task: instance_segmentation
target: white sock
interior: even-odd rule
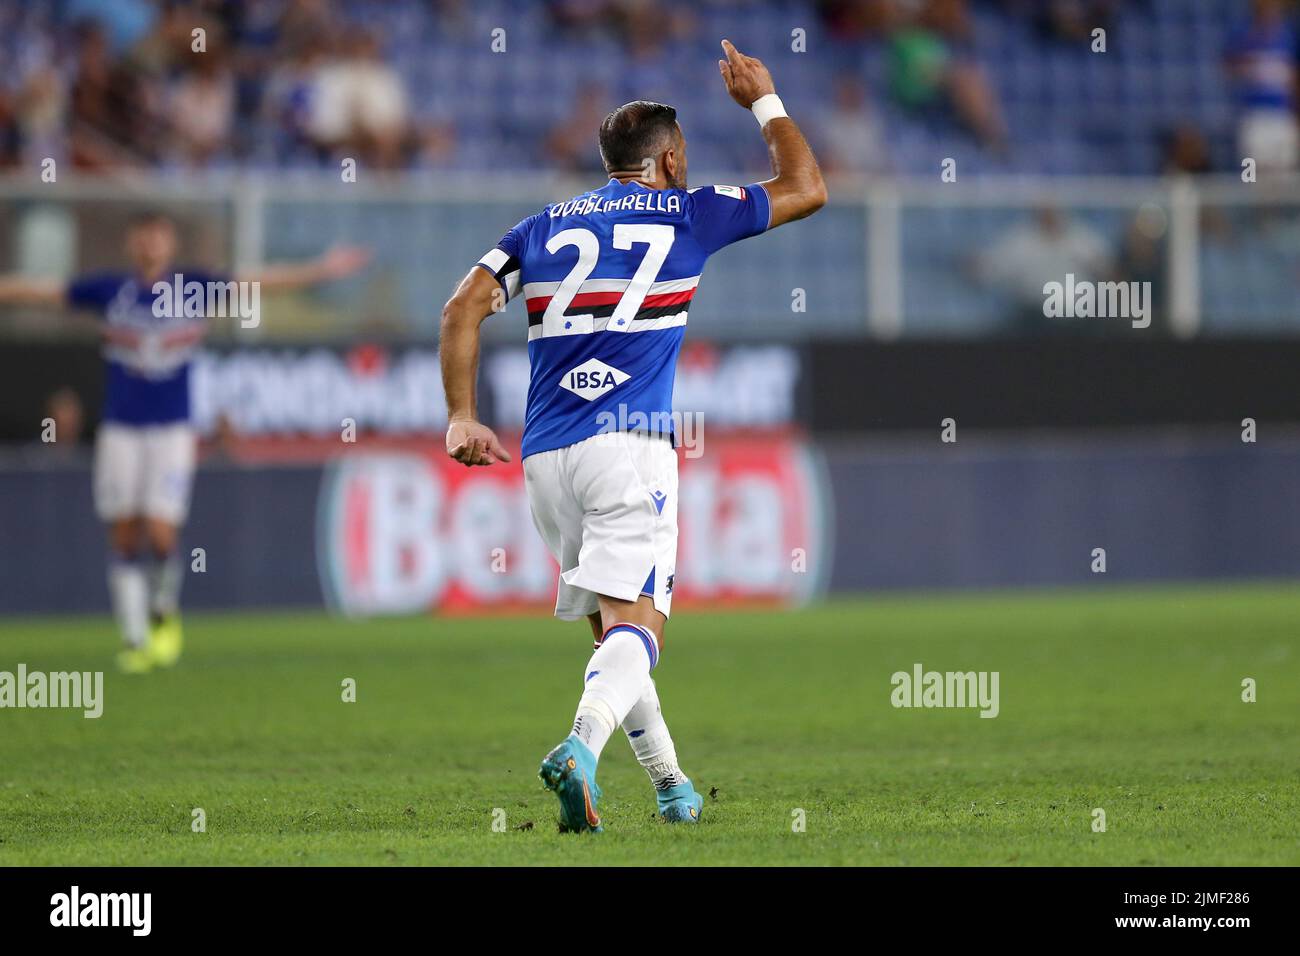
[[[143,647],[147,640],[149,624],[149,586],[145,570],[140,561],[115,554],[109,559],[108,580],[111,602],[120,632],[125,643],[132,648]]]
[[[579,703],[572,731],[598,756],[611,735],[641,697],[658,654],[657,639],[647,628],[620,622],[607,630],[584,670],[584,691]]]
[[[179,606],[179,596],[183,579],[180,560],[175,551],[161,558],[155,557],[149,564],[150,611],[154,616],[167,617],[176,613]]]
[[[655,683],[651,678],[647,683],[642,695],[623,720],[622,725],[639,763],[646,771],[656,790],[665,790],[685,782],[687,778],[679,768],[673,742],[662,713]]]

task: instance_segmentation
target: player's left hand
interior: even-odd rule
[[[509,462],[512,458],[491,429],[474,420],[461,419],[453,421],[449,424],[446,439],[446,449],[449,456],[467,466],[485,466],[493,464],[498,461]]]
[[[327,250],[319,259],[320,268],[324,278],[330,280],[345,278],[359,271],[370,262],[372,255],[371,251],[365,247],[349,245],[336,245]]]

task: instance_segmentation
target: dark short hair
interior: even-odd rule
[[[609,114],[601,124],[599,135],[600,153],[608,171],[639,169],[647,157],[655,157],[670,146],[676,127],[676,111],[673,107],[649,101],[637,100],[623,105]]]

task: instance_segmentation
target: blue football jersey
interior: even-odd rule
[[[527,308],[530,376],[521,455],[525,456],[566,446],[608,430],[649,430],[675,435],[671,416],[675,369],[690,306],[707,256],[729,244],[765,231],[770,225],[770,199],[761,184],[660,190],[612,179],[604,187],[550,206],[518,223],[478,264],[498,279],[508,299],[522,292]]]
[[[193,358],[206,331],[206,316],[180,315],[156,316],[154,289],[126,273],[109,273],[80,277],[69,284],[66,297],[69,305],[96,311],[105,323],[103,353],[106,363],[104,421],[140,426],[184,422],[190,419],[190,370]],[[184,282],[225,281],[209,275],[183,272]],[[162,280],[170,284],[174,277],[171,273]]]

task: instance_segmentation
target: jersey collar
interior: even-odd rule
[[[650,188],[637,180],[633,180],[628,182],[628,185],[632,185],[637,186],[649,192]],[[622,186],[624,184],[614,177],[610,177],[609,183]]]

